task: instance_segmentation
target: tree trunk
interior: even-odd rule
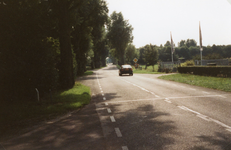
[[[60,46],[61,56],[60,75],[60,85],[62,89],[69,89],[73,87],[74,83],[73,63],[72,53],[71,44],[70,32],[69,21],[68,7],[66,2],[62,3],[60,3],[60,8],[59,18],[59,36]]]

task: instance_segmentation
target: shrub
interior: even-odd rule
[[[213,76],[215,77],[219,76],[226,77],[231,77],[231,67],[227,66],[228,67],[219,67],[209,66],[211,67],[207,66],[198,66],[194,67],[178,67],[178,72],[181,73],[191,73],[197,75]]]
[[[195,64],[193,60],[189,60],[181,64],[181,67],[190,66],[194,66]]]

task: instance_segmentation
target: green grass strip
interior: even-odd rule
[[[220,90],[228,92],[231,92],[231,78],[227,78],[211,77],[195,75],[185,74],[174,74],[172,75],[162,76],[158,78],[163,79],[173,81],[184,83],[192,85],[204,87],[214,89]]]
[[[6,135],[10,132],[13,132],[10,130],[20,130],[21,128],[28,127],[34,125],[39,122],[57,117],[58,116],[78,109],[89,103],[91,99],[91,96],[90,87],[88,87],[76,82],[73,88],[65,91],[59,92],[55,94],[53,94],[52,98],[51,96],[41,100],[40,102],[35,101],[33,102],[18,102],[16,103],[14,102],[0,105],[0,115],[1,113],[0,122],[0,136],[2,136]]]

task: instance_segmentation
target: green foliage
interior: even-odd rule
[[[144,53],[144,60],[146,63],[146,65],[151,65],[153,68],[153,72],[154,70],[154,65],[157,64],[158,58],[158,52],[157,48],[153,45],[149,44],[151,45],[147,45],[143,48],[145,48]]]
[[[3,81],[0,87],[0,101],[21,100],[35,101],[36,97],[35,87],[39,90],[41,98],[42,97],[59,88],[67,89],[72,87],[74,84],[74,80],[77,73],[83,74],[86,69],[87,60],[88,58],[92,59],[95,55],[99,55],[101,61],[105,63],[105,60],[107,53],[106,43],[105,37],[106,37],[104,26],[107,22],[107,14],[108,10],[105,0],[89,0],[83,1],[77,0],[55,1],[35,0],[31,1],[23,0],[18,1],[5,1],[4,3],[0,3],[0,40],[0,80]],[[93,55],[88,53],[93,50],[97,46],[98,50],[94,51]]]
[[[146,66],[144,65],[139,65],[139,68],[135,69],[134,65],[133,68],[133,73],[144,74],[160,74],[160,72],[158,72],[158,65],[154,65],[154,70],[153,72],[153,67],[151,66],[149,66],[145,69]]]
[[[126,49],[125,52],[126,59],[126,63],[133,64],[134,63],[133,60],[135,58],[140,58],[137,56],[139,56],[138,52],[133,44],[129,44]]]
[[[65,114],[71,111],[76,110],[82,107],[90,102],[91,98],[90,88],[79,83],[75,83],[75,86],[71,89],[64,91],[53,93],[52,100],[50,96],[46,97],[43,98],[42,101],[38,102],[34,101],[35,102],[23,102],[19,101],[13,102],[9,102],[1,103],[0,108],[0,114],[5,114],[0,117],[0,137],[3,137],[8,135],[10,131],[14,130],[17,132],[21,130],[19,129],[26,127],[30,127],[37,124],[39,122],[46,120],[52,119],[58,116],[58,115]]]
[[[131,25],[129,24],[127,20],[124,20],[122,13],[117,13],[114,11],[111,15],[110,17],[111,21],[108,25],[108,32],[107,37],[109,41],[110,47],[115,49],[117,52],[116,51],[117,56],[115,57],[121,62],[119,63],[124,64],[124,62],[125,50],[129,42],[130,43],[131,43],[133,39],[132,33],[133,29]]]
[[[190,66],[194,66],[195,65],[194,60],[189,60],[183,63],[181,63],[181,67]]]
[[[216,89],[228,92],[231,92],[231,82],[230,78],[226,78],[212,77],[200,76],[196,75],[184,74],[172,74],[174,75],[162,76],[158,78],[163,79],[173,81],[184,83],[192,85],[194,85],[209,88]]]
[[[178,67],[178,72],[181,73],[191,73],[195,75],[202,75],[209,76],[213,76],[217,77],[218,76],[227,77],[231,77],[231,67],[227,66],[228,67],[216,67],[200,66],[197,66],[193,67]]]

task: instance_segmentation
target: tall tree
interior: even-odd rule
[[[128,44],[132,42],[133,38],[132,33],[133,29],[131,25],[130,25],[126,19],[125,21],[121,12],[117,13],[114,11],[111,15],[110,17],[111,21],[108,26],[108,34],[107,34],[111,48],[115,48],[117,52],[117,57],[121,65],[125,63],[125,50]]]
[[[76,0],[52,0],[54,1],[49,1],[51,6],[52,6],[52,10],[56,15],[58,22],[58,29],[60,45],[61,57],[60,72],[59,70],[60,76],[60,82],[61,88],[66,89],[72,88],[74,84],[75,76],[74,78],[73,61],[73,57],[71,41],[71,36],[72,28],[75,23],[75,18],[76,12],[80,6],[84,3],[86,3],[86,1]]]
[[[144,53],[144,61],[146,62],[146,66],[149,65],[151,65],[153,68],[153,72],[154,70],[154,65],[157,63],[158,59],[158,51],[156,47],[156,46],[149,44],[151,45],[147,45],[143,48],[145,48]]]
[[[105,26],[108,22],[108,8],[105,0],[94,0],[92,1],[93,5],[91,22],[91,26],[93,27],[92,33],[94,48],[93,46],[94,56],[94,64],[96,68],[98,68],[102,65],[101,64],[100,62],[105,61],[106,58],[105,53],[104,51],[106,50],[105,45],[106,47],[106,39],[105,41],[106,35],[105,30]]]
[[[197,42],[193,39],[187,39],[187,42],[186,40],[185,44],[188,48],[192,46],[194,47],[197,46]]]
[[[125,53],[126,57],[126,63],[128,63],[132,64],[134,58],[138,58],[138,53],[134,45],[133,44],[129,44],[126,49]]]

